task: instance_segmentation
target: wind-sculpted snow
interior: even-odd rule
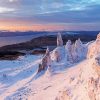
[[[76,42],[72,44],[71,40],[68,40],[68,41],[65,46],[58,47],[54,49],[51,53],[51,59],[54,61],[59,62],[65,59],[66,59],[66,62],[75,63],[79,62],[80,61],[81,61],[86,58],[87,54],[87,48],[85,44],[82,44],[82,43],[79,38],[77,41],[76,39]]]
[[[4,65],[0,68],[0,100],[100,100],[100,49],[99,45],[100,41],[100,33],[97,37],[96,41],[93,41],[86,44],[83,44],[80,39],[76,40],[74,44],[69,39],[66,44],[67,45],[62,45],[63,43],[62,38],[60,32],[59,35],[61,41],[58,41],[62,43],[60,43],[56,42],[59,44],[53,51],[49,51],[49,48],[47,48],[45,55],[41,56],[35,56],[34,59],[29,55],[26,57],[21,58],[15,61],[16,62],[11,61],[7,62],[8,61],[4,61],[8,63]],[[5,64],[1,61],[0,60],[0,65]]]
[[[90,46],[89,44],[88,51],[87,58],[93,58],[95,56],[100,54],[100,32],[97,36],[96,42],[95,40],[93,43],[92,42]]]

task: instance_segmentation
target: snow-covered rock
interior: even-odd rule
[[[76,42],[72,44],[70,40],[69,39],[65,46],[66,55],[67,61],[69,61],[74,63],[82,60],[86,58],[87,50],[86,46],[82,43],[80,39],[79,39],[75,41]]]
[[[85,61],[78,65],[76,69],[74,69],[77,74],[73,73],[72,73],[66,81],[65,84],[62,85],[65,85],[57,95],[56,99],[59,100],[84,100],[85,97],[85,100],[100,100],[100,56],[99,56],[94,59],[89,59]],[[69,81],[68,83],[67,81],[68,79]]]
[[[64,59],[65,55],[65,49],[62,45],[62,47],[58,47],[53,50],[51,54],[51,59],[56,62],[59,62]]]
[[[68,40],[65,46],[66,59],[66,60],[71,62],[72,60],[72,44],[71,40]]]
[[[52,61],[59,62],[64,59],[65,55],[65,49],[63,45],[63,41],[62,38],[61,33],[58,33],[57,36],[57,46],[51,53],[51,57]]]
[[[76,58],[76,61],[79,61],[84,59],[85,58],[86,58],[87,49],[83,43],[82,43],[80,39],[79,39],[77,40],[76,40],[73,50],[73,55],[74,61]]]
[[[62,38],[61,33],[58,33],[57,36],[57,44],[58,48],[59,46],[63,46],[63,42]]]
[[[39,72],[46,69],[47,67],[51,66],[51,60],[49,48],[48,49],[48,46],[45,54],[43,58],[42,59],[41,64],[39,64],[39,67],[38,72]]]
[[[91,58],[95,57],[95,56],[100,54],[100,32],[97,36],[96,41],[95,40],[92,44],[91,42],[91,46],[90,44],[88,48],[87,58]]]
[[[0,61],[0,100],[50,100],[96,100],[100,100],[100,60],[99,47],[100,33],[97,37],[96,41],[88,43],[88,45],[86,44],[82,44],[82,43],[79,39],[74,43],[72,44],[70,40],[67,42],[65,46],[57,46],[51,53],[47,47],[46,53],[43,58],[41,55],[39,58],[35,56],[33,62],[33,58],[29,57],[32,55],[29,55],[20,60],[5,62]],[[36,78],[38,68],[38,64],[41,62],[42,67],[46,68],[51,65],[46,71],[43,71],[44,73]],[[89,59],[85,59],[87,51],[89,48],[87,56],[89,57]],[[75,63],[67,63],[68,61],[72,60],[74,62],[75,60]],[[54,73],[52,75],[52,71],[53,69]],[[78,63],[80,59],[81,61],[82,62]],[[42,61],[41,59],[40,57],[42,57]],[[70,59],[67,58],[68,56]],[[81,60],[84,59],[83,61]],[[6,77],[7,74],[7,79]]]

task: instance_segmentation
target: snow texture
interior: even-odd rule
[[[63,42],[61,35],[62,34],[58,34],[57,39],[57,46],[53,51],[49,51],[49,50],[48,46],[45,55],[30,55],[19,57],[17,60],[13,61],[0,61],[0,100],[100,100],[100,46],[100,33],[97,37],[96,41],[93,41],[86,44],[83,44],[80,39],[76,40],[74,44],[69,39],[64,47]],[[39,72],[40,64],[45,68],[41,70]]]

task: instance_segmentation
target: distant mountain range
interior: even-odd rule
[[[59,31],[53,32],[49,31],[51,32],[47,31],[39,31],[41,32],[33,31],[28,31],[22,32],[18,31],[14,32],[8,31],[0,31],[0,37],[6,37],[17,36],[21,36],[34,35],[34,36],[38,35],[42,36],[40,35],[44,36],[42,35],[56,35],[56,33],[61,32],[63,34],[73,34],[71,35],[76,34],[83,34],[96,36],[99,32],[100,31]]]

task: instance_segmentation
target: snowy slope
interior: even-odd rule
[[[96,41],[85,44],[80,43],[82,42],[78,39],[73,45],[69,40],[64,47],[62,44],[63,44],[61,36],[60,35],[60,40],[57,42],[61,41],[62,42],[57,44],[60,44],[52,51],[50,53],[48,48],[44,56],[40,55],[34,56],[29,55],[24,57],[20,57],[18,60],[14,61],[0,61],[0,100],[100,100],[100,60],[99,47],[100,33],[97,37]],[[41,67],[45,67],[39,73],[38,71],[38,66],[41,62]]]

